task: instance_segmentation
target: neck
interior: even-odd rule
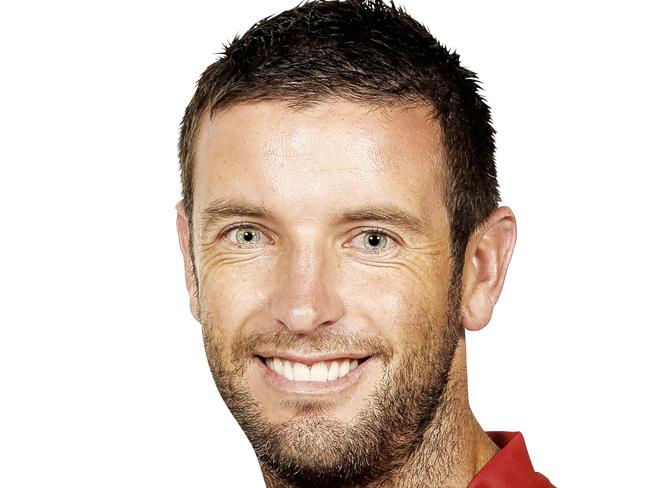
[[[443,486],[447,488],[465,488],[478,472],[499,450],[479,425],[469,406],[467,390],[466,346],[464,335],[460,340],[454,357],[449,376],[449,380],[442,397],[440,405],[432,421],[425,432],[419,445],[397,468],[384,477],[364,486],[370,488],[412,488],[426,486]],[[268,488],[297,488],[274,476],[274,474],[262,466],[262,472]],[[345,488],[358,488],[350,486]]]
[[[433,420],[427,429],[419,446],[400,468],[388,479],[379,481],[375,486],[383,488],[394,487],[406,488],[428,486],[443,486],[447,488],[465,488],[482,467],[498,452],[498,448],[482,429],[471,411],[468,400],[466,361],[466,343],[463,335],[460,340],[453,361],[448,382],[439,407]]]

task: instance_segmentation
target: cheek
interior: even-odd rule
[[[402,341],[409,335],[418,333],[418,328],[423,322],[440,321],[444,316],[447,304],[448,277],[445,269],[423,269],[416,270],[411,267],[394,265],[381,268],[377,267],[348,273],[345,293],[349,298],[351,309],[360,311],[366,322],[374,325],[379,333],[396,341]]]
[[[232,266],[221,268],[213,268],[202,274],[200,281],[200,295],[201,309],[204,319],[204,325],[213,328],[218,328],[222,342],[228,345],[234,334],[243,327],[252,315],[264,307],[265,299],[265,290],[269,290],[269,284],[264,282],[263,278],[268,275],[257,267],[243,266]]]

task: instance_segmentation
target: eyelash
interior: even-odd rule
[[[375,227],[366,227],[361,229],[361,231],[353,237],[353,239],[364,234],[376,234],[384,236],[390,239],[397,244],[398,239],[386,230]],[[223,230],[219,235],[219,239],[223,239],[227,234],[234,230],[241,228],[253,228],[264,234],[265,234],[257,224],[242,222],[230,226]],[[379,254],[383,252],[385,248],[377,251],[369,251],[365,254]],[[245,249],[248,247],[230,242],[235,248]]]

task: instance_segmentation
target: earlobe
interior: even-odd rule
[[[200,321],[198,293],[195,276],[194,268],[191,257],[189,233],[189,224],[184,209],[182,200],[176,204],[177,215],[176,224],[179,241],[184,263],[185,278],[186,286],[189,295],[190,303],[190,307],[192,314],[197,321]]]
[[[491,318],[493,310],[501,292],[516,240],[516,223],[514,215],[511,209],[507,207],[500,207],[491,214],[484,224],[474,234],[467,245],[463,278],[462,321],[463,326],[469,330],[479,330],[485,326]]]

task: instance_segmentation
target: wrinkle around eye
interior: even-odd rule
[[[385,256],[374,257],[358,253],[348,256],[351,264],[361,270],[375,270],[380,273],[384,272],[395,273],[406,276],[413,284],[417,283],[424,287],[430,285],[433,276],[437,274],[436,268],[444,269],[446,261],[439,261],[443,251],[428,246],[419,248],[414,252],[402,252]]]
[[[224,238],[220,235],[210,240],[210,242],[199,244],[197,257],[205,268],[212,268],[224,265],[241,263],[254,260],[265,257],[269,257],[268,246],[242,247],[238,247],[232,243],[223,243]]]
[[[212,252],[209,250],[200,255],[199,275],[201,280],[205,277],[209,275],[214,271],[223,268],[224,266],[235,265],[261,259],[267,256],[263,253],[248,253],[221,251]]]

